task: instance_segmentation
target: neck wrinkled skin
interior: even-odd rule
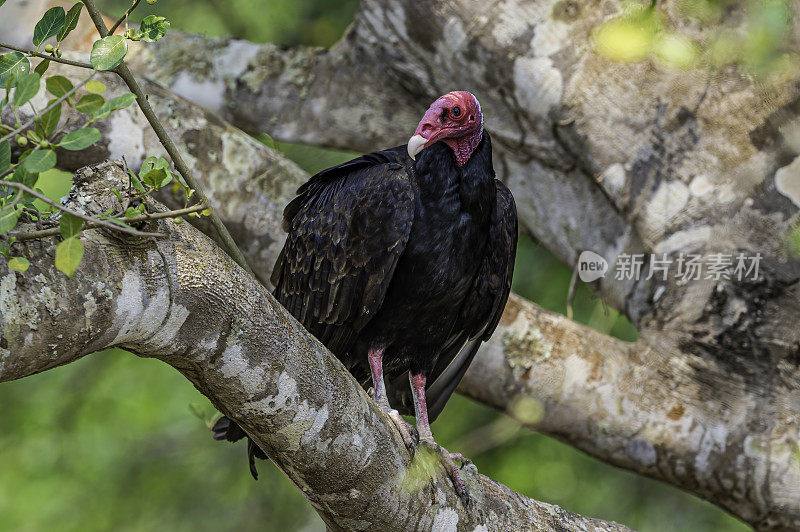
[[[456,159],[457,166],[463,166],[469,160],[473,153],[480,143],[482,139],[482,129],[468,136],[451,139],[443,139],[446,144],[452,149]]]

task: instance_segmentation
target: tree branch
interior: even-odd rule
[[[465,509],[443,473],[415,473],[406,450],[393,425],[336,359],[308,333],[259,285],[192,226],[155,221],[158,230],[171,233],[169,240],[120,240],[116,234],[93,230],[82,233],[87,258],[71,280],[56,270],[52,261],[54,242],[41,241],[18,244],[33,263],[24,275],[0,266],[0,287],[4,294],[0,317],[4,343],[0,356],[0,381],[19,378],[67,363],[106,347],[119,346],[145,357],[156,357],[179,370],[224,413],[237,421],[301,490],[332,530],[373,529],[395,530],[453,528],[468,530],[578,529],[600,531],[625,531],[624,526],[581,517],[527,498],[468,469],[463,470],[475,502]],[[124,184],[125,172],[112,162],[81,171],[68,203],[86,206],[88,214],[106,210],[111,188]]]
[[[785,368],[783,384],[769,384],[770,374],[761,375],[762,381],[746,380],[728,370],[724,364],[694,357],[669,344],[667,339],[641,338],[636,344],[616,340],[512,295],[498,330],[476,358],[459,386],[460,393],[505,413],[534,430],[548,434],[612,464],[670,483],[712,502],[760,529],[788,529],[800,523],[797,495],[800,491],[800,450],[796,437],[797,383],[800,375]],[[775,419],[785,420],[779,427],[771,422]]]

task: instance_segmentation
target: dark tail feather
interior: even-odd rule
[[[256,458],[264,460],[268,460],[267,456],[261,448],[234,422],[223,415],[215,424],[212,428],[214,440],[220,441],[224,440],[234,442],[247,438],[248,443],[247,447],[248,461],[250,472],[254,479],[258,480],[258,474],[255,463]]]
[[[453,360],[442,372],[426,391],[429,421],[433,422],[439,414],[443,410],[446,403],[457,387],[470,365],[481,344],[481,339],[477,338],[464,345]]]

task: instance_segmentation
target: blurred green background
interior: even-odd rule
[[[185,378],[164,364],[113,349],[27,379],[0,385],[0,530],[264,530],[324,530],[323,524],[297,490],[272,463],[260,463],[261,479],[254,483],[247,470],[244,445],[215,444],[202,417],[210,417],[215,411]],[[526,495],[590,516],[617,521],[643,531],[740,531],[750,529],[713,506],[673,488],[602,463],[552,439],[517,427],[509,418],[455,395],[433,428],[440,444],[471,457],[481,472]],[[255,41],[328,46],[334,43],[353,19],[358,1],[294,0],[247,1],[175,0],[138,7],[134,21],[152,12],[169,17],[172,27],[211,35],[230,35]],[[513,290],[549,309],[565,313],[570,270],[532,240],[523,237],[519,249]],[[575,319],[629,341],[637,335],[629,322],[599,302],[585,286],[579,286],[574,303]],[[282,143],[277,146],[311,172],[347,159],[351,155]],[[70,177],[52,171],[38,183],[52,198],[65,194]],[[112,15],[122,14],[128,2],[112,0],[98,2]]]

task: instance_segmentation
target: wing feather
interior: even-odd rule
[[[340,358],[350,349],[358,331],[364,327],[380,308],[398,260],[404,249],[413,223],[414,209],[414,190],[407,170],[392,149],[363,156],[315,175],[298,190],[298,196],[284,210],[284,225],[289,234],[272,276],[277,299],[311,332],[318,336]]]

